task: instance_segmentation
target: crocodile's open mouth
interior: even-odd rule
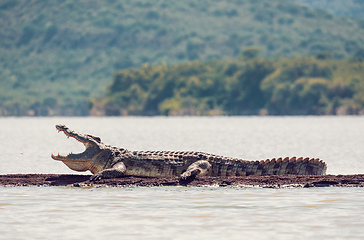
[[[71,137],[84,144],[85,148],[86,148],[84,152],[75,154],[76,153],[70,153],[66,156],[64,156],[59,154],[55,155],[52,153],[51,157],[55,160],[61,161],[73,170],[79,171],[83,171],[87,170],[90,163],[95,155],[99,153],[99,149],[93,141],[94,140],[98,140],[94,137],[90,137],[89,135],[80,134],[71,130],[63,125],[56,125],[57,132],[63,132],[67,137],[67,138]]]

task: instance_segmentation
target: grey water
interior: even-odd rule
[[[0,187],[0,239],[81,239],[241,239],[245,238],[266,239],[364,239],[364,190],[359,188],[265,189],[256,188],[182,187],[130,188],[82,188],[60,187]],[[0,174],[25,173],[77,173],[50,158],[51,153],[62,154],[81,152],[84,148],[82,144],[57,132],[54,125],[62,123],[77,131],[101,137],[104,143],[133,150],[178,150],[201,151],[249,160],[255,160],[289,156],[318,157],[328,164],[327,174],[364,174],[364,117],[348,116],[343,117],[158,117],[68,118],[64,117],[42,118],[0,118]]]

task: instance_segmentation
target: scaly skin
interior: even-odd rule
[[[90,170],[93,174],[90,179],[92,181],[104,178],[111,178],[129,175],[135,176],[158,177],[173,177],[178,176],[184,181],[192,181],[197,175],[204,176],[237,176],[260,175],[281,175],[285,174],[308,175],[324,175],[326,172],[326,164],[318,159],[297,157],[287,158],[270,159],[259,161],[246,161],[241,159],[225,157],[201,152],[171,151],[130,151],[126,149],[111,146],[103,144],[100,138],[91,135],[79,133],[71,130],[64,125],[56,125],[57,130],[64,132],[67,137],[72,137],[85,145],[86,149],[84,152],[77,154],[72,153],[66,156],[56,155],[51,156],[54,160],[58,160],[64,163],[71,169],[77,171],[85,171]]]

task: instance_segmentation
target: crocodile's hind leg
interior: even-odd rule
[[[101,171],[91,176],[90,181],[96,181],[96,180],[112,178],[124,176],[124,175],[126,171],[126,167],[123,162],[119,162],[112,166],[112,168]]]
[[[181,183],[187,183],[193,181],[197,175],[204,176],[210,173],[212,168],[211,164],[208,161],[204,160],[199,160],[190,165],[187,169],[180,177]]]

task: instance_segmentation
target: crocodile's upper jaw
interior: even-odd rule
[[[102,141],[98,138],[90,135],[81,134],[71,130],[63,125],[56,125],[57,130],[64,133],[68,137],[72,137],[78,141],[84,144],[85,148],[86,148],[84,152],[76,154],[71,153],[66,156],[60,155],[59,153],[56,155],[52,154],[51,157],[55,160],[61,161],[65,164],[71,169],[77,171],[85,171],[90,170],[92,163],[93,158],[98,155],[101,151],[97,143]]]

